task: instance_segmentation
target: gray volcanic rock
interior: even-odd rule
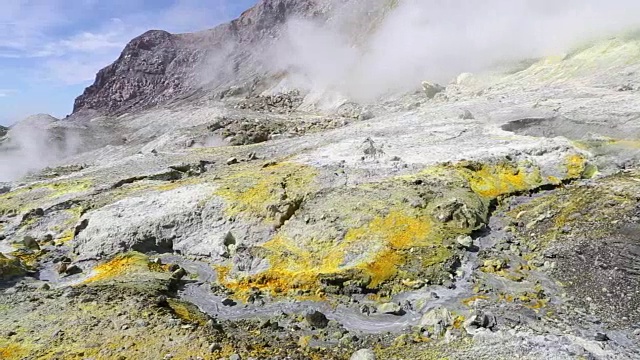
[[[122,104],[126,103],[132,106],[145,104],[150,105],[161,101],[166,98],[168,94],[179,92],[183,89],[185,75],[184,70],[193,63],[193,54],[185,49],[183,44],[177,41],[176,37],[164,31],[151,30],[132,40],[125,48],[118,60],[111,65],[99,71],[93,85],[89,86],[81,96],[76,99],[74,106],[74,112],[84,108],[111,111],[118,110]]]
[[[1,137],[5,136],[9,129],[9,128],[2,126],[0,126],[0,137]]]
[[[212,29],[196,33],[174,34],[159,30],[150,30],[132,40],[125,48],[118,59],[112,64],[99,71],[94,82],[75,100],[73,113],[90,110],[108,114],[118,113],[159,104],[196,91],[205,83],[212,87],[229,82],[237,83],[241,80],[251,78],[258,70],[251,59],[256,43],[261,40],[274,37],[288,18],[295,15],[300,17],[317,16],[322,13],[321,1],[278,0],[274,1],[263,0],[235,20]],[[207,71],[208,68],[214,68],[216,76],[208,81],[203,81],[203,76],[214,71]]]

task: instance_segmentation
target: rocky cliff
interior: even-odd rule
[[[73,112],[77,113],[83,110],[94,110],[105,114],[118,113],[159,104],[203,88],[209,90],[223,84],[236,84],[256,76],[258,72],[250,58],[254,56],[257,43],[276,37],[285,21],[293,16],[304,17],[320,17],[328,7],[315,0],[298,1],[294,0],[263,0],[242,14],[239,18],[210,30],[187,34],[173,34],[159,30],[151,30],[132,40],[125,48],[120,56],[114,63],[99,71],[94,82],[75,100]],[[209,77],[208,81],[202,80]]]

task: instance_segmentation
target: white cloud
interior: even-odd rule
[[[0,89],[0,98],[7,97],[8,97],[18,92],[16,91],[18,90],[10,89]]]
[[[174,32],[194,31],[211,27],[228,18],[227,0],[174,0],[170,6],[158,9],[149,7],[151,3],[139,0],[113,0],[107,3],[94,0],[29,0],[4,0],[0,5],[0,60],[21,58],[28,59],[39,58],[33,77],[71,85],[84,83],[93,79],[97,71],[115,60],[127,43],[133,38],[150,29],[162,29]],[[107,10],[108,15],[104,18],[96,18],[96,14],[100,14]]]

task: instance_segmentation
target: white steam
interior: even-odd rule
[[[60,129],[52,130],[54,123],[58,120],[48,115],[34,115],[23,120],[12,127],[7,135],[0,143],[0,182],[10,182],[27,174],[31,171],[38,170],[54,164],[65,157],[77,152],[80,146],[80,138],[73,131],[66,129]]]
[[[422,80],[446,82],[462,72],[476,72],[498,63],[564,53],[580,42],[626,30],[640,24],[640,2],[632,0],[567,0],[563,1],[547,0],[399,0],[397,6],[391,10],[393,0],[373,2],[352,0],[345,5],[338,5],[333,20],[322,23],[296,19],[289,21],[285,35],[276,48],[271,65],[275,71],[288,71],[292,85],[318,91],[336,91],[356,100],[368,101],[384,94],[415,89]],[[360,30],[369,33],[364,36],[355,36],[344,29],[353,29],[358,25],[357,16],[375,13],[375,6],[388,8],[386,15],[370,20],[376,26],[361,26]]]

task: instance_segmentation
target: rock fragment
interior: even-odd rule
[[[233,300],[229,298],[225,298],[222,302],[222,305],[230,307],[235,306],[237,303]]]
[[[496,317],[490,313],[476,312],[464,322],[463,326],[466,332],[471,335],[475,335],[481,329],[492,329],[496,326],[497,322]]]
[[[463,120],[471,120],[475,119],[474,115],[472,114],[470,110],[466,109],[465,109],[462,114],[459,115],[459,118]]]
[[[304,317],[308,324],[316,328],[326,328],[328,325],[329,321],[325,315],[321,312],[316,310],[308,310],[304,315]]]
[[[31,236],[25,236],[23,239],[23,245],[27,248],[33,250],[40,250],[40,247],[37,241]]]
[[[439,307],[431,310],[425,314],[423,316],[420,321],[421,326],[433,328],[433,332],[438,336],[444,334],[447,327],[453,325],[453,317],[449,310],[443,307]]]
[[[399,304],[395,303],[382,303],[384,304],[380,304],[377,308],[377,312],[385,314],[389,314],[396,315],[400,316],[405,314],[404,310]]]
[[[462,247],[465,249],[470,249],[473,245],[473,239],[469,236],[461,235],[456,238],[456,242]]]
[[[425,81],[423,81],[422,84],[423,89],[428,99],[433,99],[438,93],[442,92],[445,88],[438,84]]]
[[[374,352],[370,349],[361,349],[355,352],[354,352],[350,358],[350,360],[376,360],[376,357]]]

